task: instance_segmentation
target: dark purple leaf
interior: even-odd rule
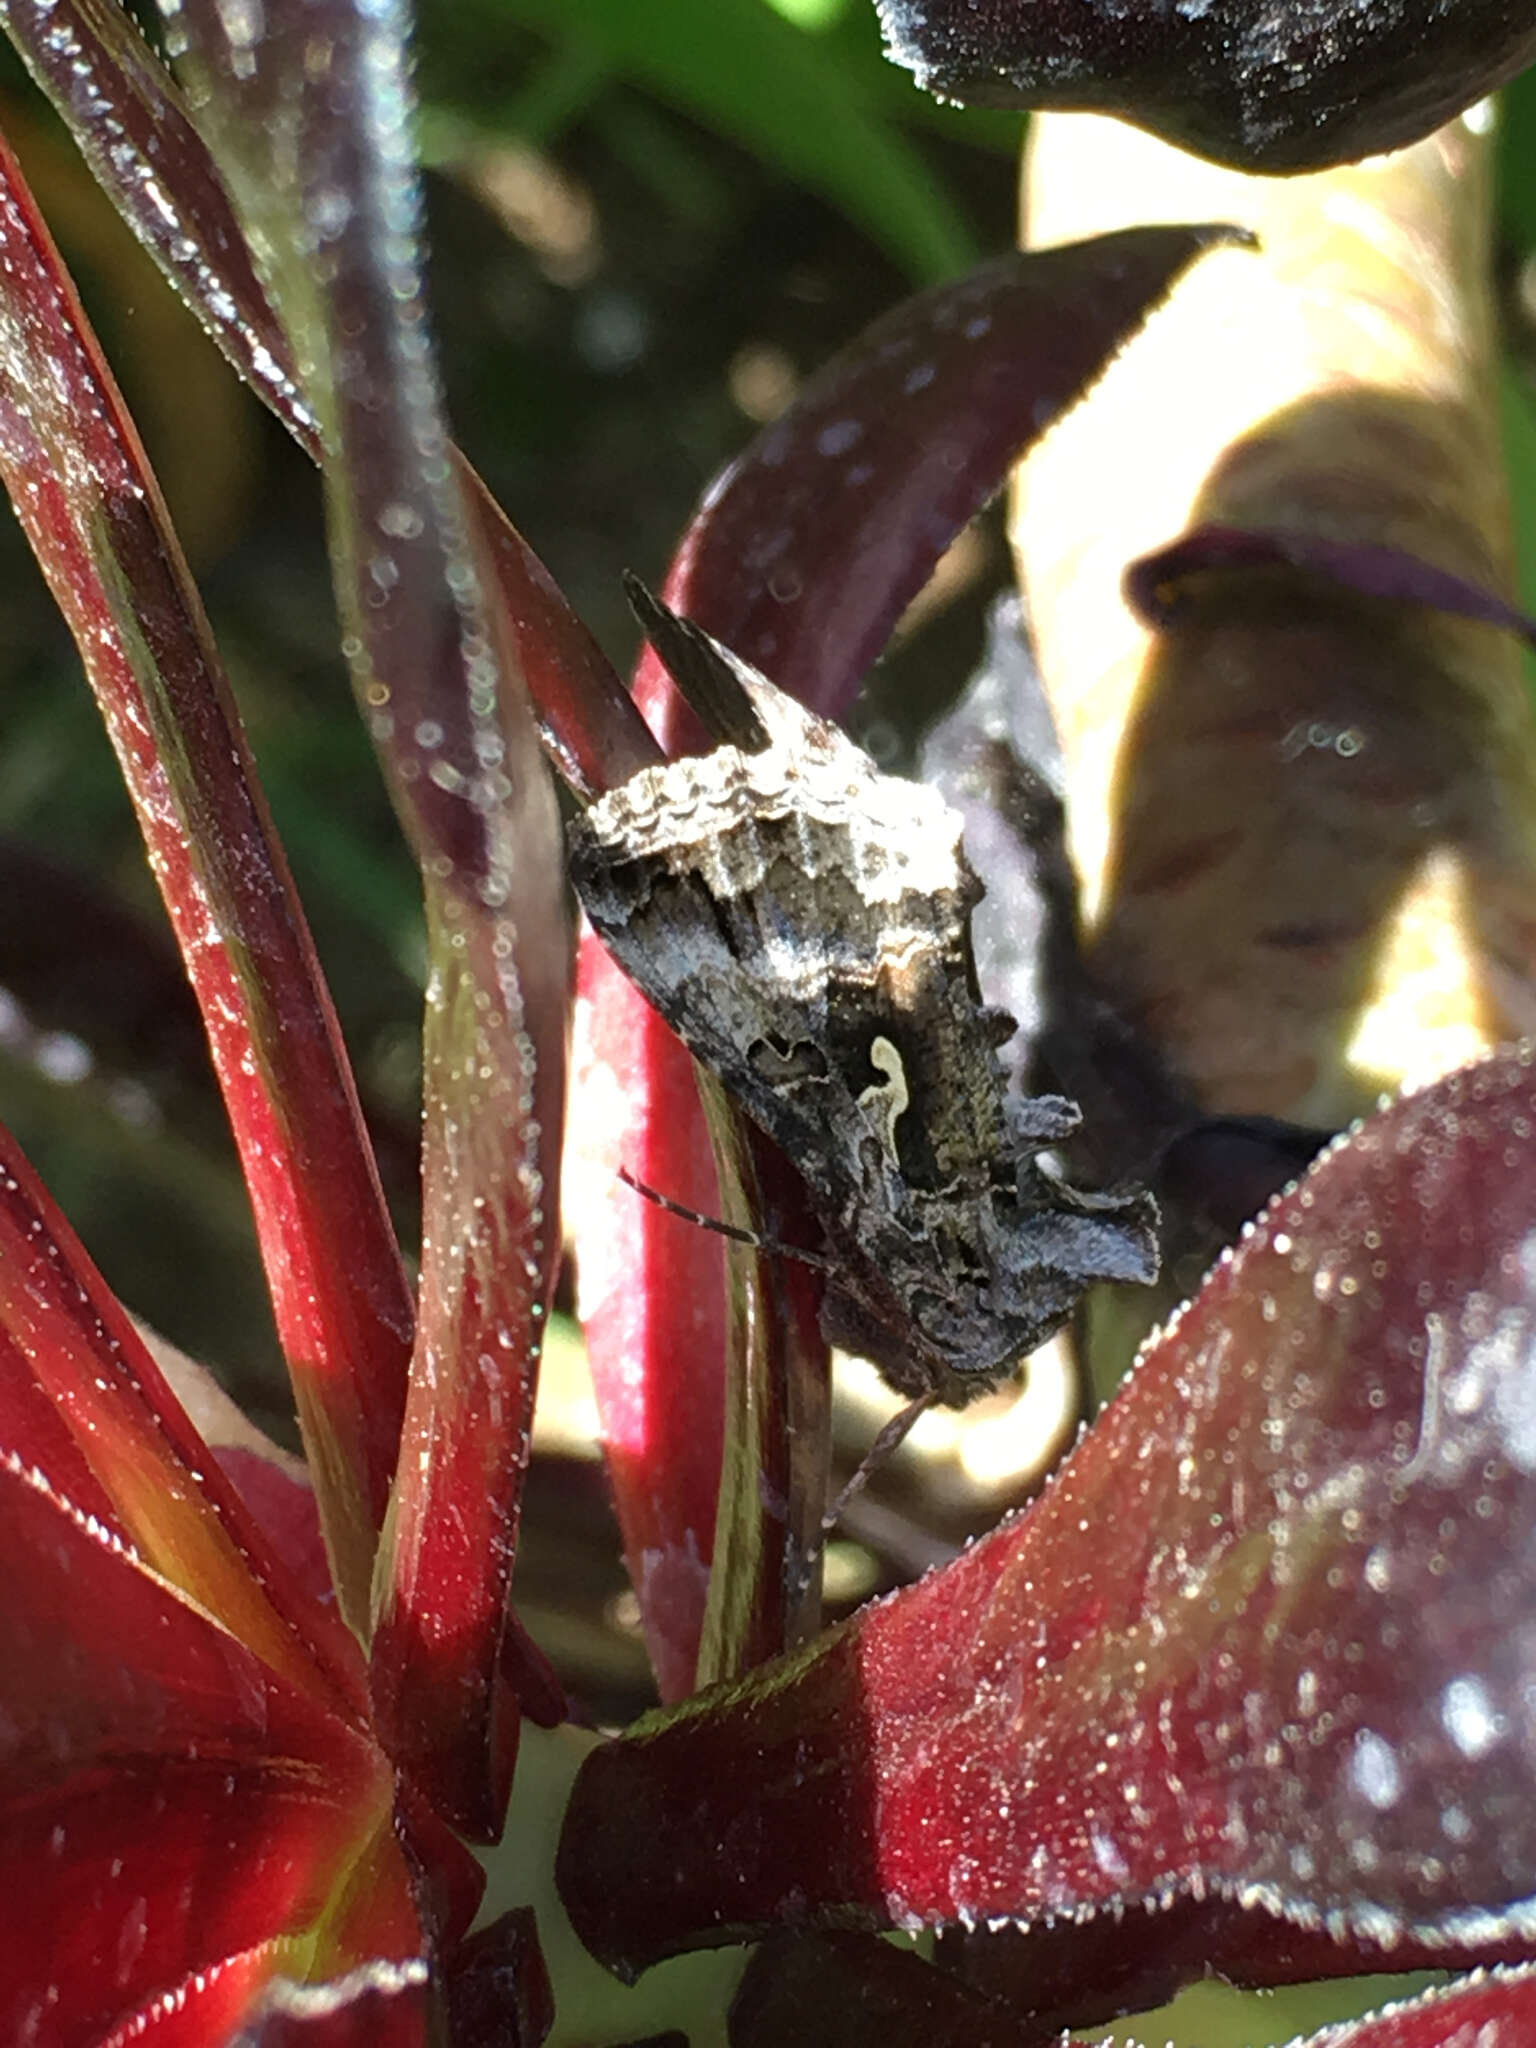
[[[762,1943],[749,1964],[730,2008],[730,2048],[778,2048],[791,2041],[799,2048],[1044,2048],[1059,2041],[1059,2028],[1023,2028],[1017,2015],[917,1955],[864,1934],[836,1932],[819,1935],[783,1937]]]
[[[876,0],[889,54],[929,89],[947,98],[983,105],[1115,113],[1197,153],[1245,169],[1280,171],[1318,169],[1417,141],[1523,68],[1536,54],[1536,15],[1526,0],[1407,0],[1313,0],[1308,6],[1255,8],[1252,0],[1187,0],[1171,8],[1154,0]]]
[[[1257,531],[1207,524],[1131,564],[1124,573],[1126,600],[1148,625],[1161,630],[1173,625],[1208,588],[1231,576],[1240,584],[1243,574],[1275,569],[1296,571],[1369,597],[1422,606],[1500,627],[1536,646],[1536,620],[1492,592],[1401,549],[1372,543],[1340,540],[1301,531]]]
[[[5,0],[0,22],[35,78],[64,119],[98,181],[222,352],[313,456],[319,453],[319,427],[298,389],[287,341],[256,272],[222,178],[173,82],[119,0]]]
[[[1321,1928],[1299,1928],[1262,1908],[1189,1897],[1172,1903],[1100,1915],[1082,1925],[1066,1920],[1026,1928],[948,1934],[943,1939],[943,1957],[976,1990],[1015,2014],[1051,2028],[1097,2026],[1122,2014],[1166,2005],[1183,1987],[1204,1981],[1214,1971],[1228,1984],[1262,1990],[1304,1982],[1441,1967],[1451,1959],[1440,1944],[1398,1940],[1383,1948],[1357,1938],[1339,1942]],[[1536,1940],[1514,1937],[1498,1947],[1508,1961],[1536,1955]]]
[[[1244,1902],[1347,1941],[1429,1943],[1451,1960],[1525,1952],[1536,1872],[1536,1271],[1536,1093],[1529,1048],[1457,1074],[1363,1125],[1283,1198],[1160,1339],[1039,1502],[942,1571],[864,1613],[793,1663],[701,1698],[590,1757],[574,1792],[561,1853],[561,1888],[584,1940],[620,1969],[790,1918],[909,1926],[1041,1919],[1182,1896]]]
[[[1000,488],[1012,463],[1087,388],[1200,252],[1245,238],[1237,228],[1210,226],[1137,228],[1059,249],[1011,255],[897,306],[809,380],[790,411],[760,435],[704,497],[668,575],[666,598],[811,708],[839,718],[905,607],[963,525]],[[636,694],[650,710],[660,669],[651,655],[643,661]]]
[[[526,1907],[509,1911],[456,1947],[451,1960],[446,1990],[450,2035],[455,2048],[538,2048],[554,2022],[553,1994],[539,1943],[534,1910]]]

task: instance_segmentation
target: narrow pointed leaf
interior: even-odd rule
[[[577,1302],[597,1397],[605,1453],[628,1566],[661,1696],[678,1700],[692,1691],[706,1605],[723,1446],[727,1328],[723,1240],[647,1202],[617,1177],[620,1166],[699,1214],[716,1214],[719,1198],[708,1131],[690,1057],[589,931],[579,946],[566,1208],[576,1248]]]
[[[819,1625],[819,1587],[803,1567],[813,1545],[819,1548],[830,1450],[830,1388],[828,1347],[819,1327],[820,1282],[778,1255],[732,1245],[728,1253],[725,1442],[706,1608],[698,1654],[696,1686],[738,1675],[804,1639]],[[713,1136],[722,1218],[737,1227],[757,1228],[763,1216],[749,1127],[714,1077],[701,1071],[697,1086]]]
[[[1467,1070],[1364,1124],[1272,1209],[1136,1371],[1039,1503],[941,1572],[863,1614],[798,1661],[709,1696],[590,1758],[574,1792],[561,1858],[563,1892],[584,1940],[621,1968],[776,1920],[863,1917],[875,1925],[1039,1919],[1182,1895],[1240,1900],[1344,1940],[1428,1942],[1464,1959],[1530,1943],[1536,1875],[1536,1744],[1528,1718],[1535,1625],[1536,1461],[1530,1359],[1535,1326],[1536,1090],[1529,1048]]]
[[[0,24],[69,128],[93,174],[221,350],[297,438],[317,447],[318,426],[298,390],[288,346],[252,264],[221,176],[163,66],[119,0],[0,0]]]
[[[304,369],[305,399],[321,422],[334,571],[356,691],[423,869],[432,973],[426,1031],[424,1230],[419,1330],[387,1548],[381,1558],[374,1672],[376,1707],[395,1753],[454,1821],[480,1837],[499,1831],[515,1748],[516,1717],[497,1676],[539,1348],[554,1273],[567,965],[559,823],[516,656],[516,637],[476,543],[451,453],[427,345],[419,236],[420,198],[407,139],[409,103],[402,8],[360,9],[341,0],[269,6],[259,22],[195,0],[172,16],[261,271]]]
[[[246,254],[244,236],[220,172],[185,108],[179,89],[119,9],[93,0],[59,0],[45,8],[22,1],[3,10],[5,25],[128,223],[229,359],[313,457],[320,457],[319,424],[298,393],[289,341]],[[660,754],[608,664],[549,576],[465,462],[457,462],[522,666],[546,724],[546,738],[572,785],[588,793],[606,788]],[[96,112],[103,104],[117,109],[109,144]]]
[[[119,757],[201,1009],[250,1188],[281,1339],[293,1371],[343,1602],[358,1615],[398,1439],[411,1308],[336,1024],[285,864],[275,844],[207,627],[136,435],[9,151],[0,160],[0,468],[33,548],[75,636]]]
[[[702,1095],[712,1088],[662,1020],[589,934],[580,958],[568,1164],[571,1226],[577,1245],[578,1299],[624,1551],[661,1697],[679,1700],[697,1688],[708,1613],[710,1676],[756,1661],[796,1639],[801,1618],[784,1599],[785,1549],[811,1540],[793,1510],[807,1504],[814,1524],[823,1509],[790,1468],[790,1459],[817,1459],[827,1420],[805,1412],[825,1385],[826,1349],[815,1320],[819,1294],[807,1275],[772,1255],[753,1259],[725,1247],[719,1236],[648,1201],[618,1177],[651,1161],[651,1184],[700,1215],[773,1230],[792,1178],[780,1164],[766,1216],[721,1199],[710,1114],[730,1113],[717,1088],[707,1113]],[[725,1578],[713,1584],[728,1404],[735,1400],[744,1435],[732,1440]],[[722,1142],[751,1145],[740,1121]],[[784,1434],[786,1406],[800,1426]]]

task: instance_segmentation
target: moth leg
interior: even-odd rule
[[[728,1223],[675,1201],[639,1179],[621,1165],[616,1168],[617,1177],[628,1187],[664,1211],[711,1232],[770,1254],[792,1258],[827,1273],[838,1273],[841,1269],[836,1262],[821,1255]]]
[[[908,1402],[883,1425],[857,1467],[823,1514],[816,1540],[793,1566],[793,1575],[789,1582],[790,1597],[796,1601],[803,1595],[824,1554],[827,1543],[853,1499],[864,1489],[870,1479],[899,1447],[920,1417],[938,1398],[938,1389],[928,1389]]]

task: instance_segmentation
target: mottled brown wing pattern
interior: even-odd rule
[[[801,1171],[838,1268],[823,1311],[828,1335],[870,1355],[897,1388],[960,1403],[994,1382],[1067,1315],[1089,1277],[1151,1278],[1156,1258],[1148,1198],[1079,1195],[1036,1166],[1033,1151],[1072,1128],[1076,1112],[1049,1097],[1006,1109],[995,1016],[979,1003],[968,926],[979,890],[961,851],[959,818],[933,789],[881,774],[861,748],[719,648],[767,741],[754,752],[732,745],[642,771],[576,816],[570,832],[571,872],[589,918],[627,974]],[[690,627],[689,661],[708,640]]]

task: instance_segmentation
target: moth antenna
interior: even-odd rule
[[[669,609],[633,572],[625,570],[622,577],[626,597],[639,624],[676,685],[714,739],[749,753],[763,752],[770,744],[770,737],[726,650],[696,623]]]
[[[628,1187],[663,1210],[706,1230],[773,1255],[788,1257],[824,1272],[834,1274],[841,1270],[837,1263],[821,1255],[781,1241],[768,1238],[744,1228],[734,1226],[678,1203],[637,1178],[621,1165],[616,1169],[618,1178]]]
[[[803,1593],[822,1558],[828,1541],[853,1499],[863,1490],[875,1473],[899,1447],[920,1417],[938,1398],[938,1389],[928,1389],[911,1400],[883,1425],[854,1472],[840,1490],[823,1515],[817,1539],[800,1561],[792,1592],[796,1600]]]

